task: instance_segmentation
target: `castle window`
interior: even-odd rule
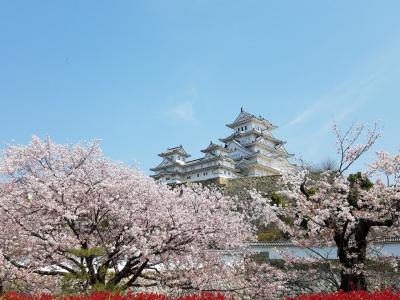
[[[201,174],[197,174],[197,177],[201,176],[199,175]]]
[[[166,177],[166,180],[170,180],[170,177]]]
[[[187,179],[191,179],[191,176],[187,176]]]
[[[245,126],[245,130],[247,130],[247,126]]]

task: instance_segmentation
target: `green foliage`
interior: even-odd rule
[[[69,273],[64,274],[62,278],[60,283],[61,293],[67,295],[75,294],[80,293],[85,291],[89,277],[87,273],[83,272],[79,272],[75,274]]]
[[[273,204],[284,206],[288,205],[287,204],[287,202],[285,198],[281,195],[273,191],[271,194],[270,198],[271,198]]]
[[[83,292],[88,290],[88,284],[90,277],[83,262],[85,258],[91,258],[100,257],[106,254],[106,250],[102,247],[97,246],[85,249],[81,247],[69,249],[68,252],[82,260],[82,264],[76,269],[74,273],[65,273],[61,280],[61,290],[63,294],[74,294]],[[114,291],[112,290],[103,288],[101,285],[96,285],[91,288],[95,289],[92,291]],[[102,272],[99,269],[98,272]],[[102,270],[105,272],[108,270]]]
[[[319,190],[315,187],[311,187],[307,189],[308,194],[311,196],[315,195],[318,191]]]
[[[358,173],[350,174],[347,179],[350,183],[350,190],[349,194],[347,198],[348,202],[352,207],[357,208],[358,208],[357,201],[359,196],[357,190],[354,188],[357,186],[364,190],[369,190],[373,187],[373,183],[370,181],[368,177],[364,176],[361,172],[356,172]]]
[[[285,234],[275,226],[269,226],[268,228],[264,230],[259,232],[257,235],[257,240],[260,241],[268,241],[281,240],[285,239]]]
[[[106,254],[106,252],[104,248],[102,247],[97,246],[86,249],[82,248],[75,248],[69,249],[69,253],[70,253],[75,256],[80,257],[91,257],[102,256]]]
[[[67,295],[76,294],[86,292],[101,292],[105,291],[110,292],[121,293],[125,290],[119,285],[115,286],[111,286],[104,283],[97,283],[93,285],[89,288],[89,274],[84,270],[75,274],[71,273],[66,273],[62,278],[60,283],[61,289],[62,294]],[[108,274],[113,274],[113,272],[109,272]]]
[[[364,176],[363,175],[361,172],[358,172],[354,174],[350,174],[348,177],[348,180],[350,183],[352,187],[356,184],[359,184],[360,188],[364,190],[369,190],[373,187],[373,183],[370,181],[368,177]]]
[[[121,294],[122,293],[125,291],[120,285],[114,286],[107,285],[105,284],[97,283],[91,287],[90,292],[109,292]]]

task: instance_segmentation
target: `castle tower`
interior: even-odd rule
[[[229,151],[229,155],[233,160],[237,161],[236,168],[239,168],[244,176],[259,176],[276,175],[293,166],[287,160],[294,155],[289,154],[283,146],[286,142],[273,137],[272,131],[278,127],[262,117],[250,114],[241,109],[240,113],[236,119],[232,123],[225,125],[233,130],[232,134],[226,138],[219,139]]]
[[[201,158],[188,161],[187,158],[191,156],[183,149],[182,145],[168,149],[158,155],[164,159],[158,166],[152,169],[155,173],[152,177],[162,182],[167,183],[195,182],[218,178],[234,178],[252,176],[260,176],[279,175],[284,171],[294,167],[288,160],[292,155],[288,153],[284,147],[285,142],[276,138],[272,135],[272,131],[278,127],[267,120],[260,116],[253,115],[241,109],[240,113],[234,121],[226,126],[233,130],[232,134],[225,138],[219,139],[224,145],[219,145],[212,142],[202,151],[205,155]]]

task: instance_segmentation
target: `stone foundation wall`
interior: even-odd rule
[[[225,195],[230,196],[236,196],[240,199],[241,198],[247,198],[248,196],[247,190],[255,189],[261,193],[267,195],[271,195],[271,193],[278,190],[278,181],[280,177],[279,175],[274,175],[270,176],[247,177],[231,179],[224,178],[220,178],[203,181],[201,183],[204,185],[216,185],[223,189]]]

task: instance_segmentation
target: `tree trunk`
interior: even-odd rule
[[[346,233],[347,225],[344,226],[341,232],[336,232],[335,237],[335,241],[338,251],[338,257],[343,269],[341,272],[341,282],[340,289],[346,292],[357,290],[367,290],[367,283],[363,268],[366,260],[367,239],[366,239],[369,232],[370,226],[367,222],[360,221],[356,226],[351,247],[349,244],[350,237],[346,237]]]
[[[341,273],[341,281],[340,290],[347,292],[355,290],[367,290],[367,285],[365,276],[363,272],[359,273],[361,274],[352,273],[348,274],[343,271]]]

